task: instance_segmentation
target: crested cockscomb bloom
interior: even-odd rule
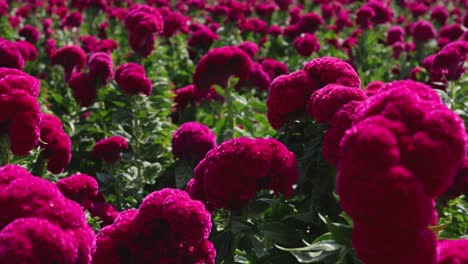
[[[113,62],[111,57],[109,53],[103,52],[96,52],[91,54],[88,61],[89,73],[88,73],[91,80],[99,84],[107,84],[113,77]]]
[[[94,145],[92,153],[93,157],[97,159],[101,159],[107,162],[112,163],[117,162],[120,158],[122,151],[128,149],[128,143],[126,139],[120,136],[113,136],[99,141]]]
[[[237,45],[237,47],[241,49],[246,53],[252,58],[258,53],[259,49],[258,45],[253,42],[249,41],[245,41]]]
[[[68,84],[72,90],[73,96],[80,106],[87,107],[93,104],[96,98],[97,94],[97,88],[95,82],[92,81],[88,74],[83,73],[79,72],[74,74],[73,75],[68,82]]]
[[[53,27],[52,29],[53,23],[52,19],[48,18],[46,18],[42,20],[43,33],[44,33],[46,38],[50,37],[54,32]]]
[[[214,41],[219,39],[218,35],[208,28],[203,28],[195,31],[190,37],[188,41],[188,46],[192,48],[201,49],[207,49],[212,45]]]
[[[405,30],[400,26],[393,26],[388,30],[387,34],[386,43],[388,45],[392,45],[397,42],[403,42],[404,40]]]
[[[92,52],[97,44],[99,43],[99,39],[94,36],[90,35],[85,35],[87,36],[80,36],[81,47],[82,47],[84,51],[88,52]]]
[[[365,88],[365,93],[369,96],[371,96],[377,93],[380,88],[385,85],[385,83],[381,81],[371,81]]]
[[[440,28],[438,35],[438,38],[445,38],[451,41],[454,41],[458,39],[463,35],[464,31],[462,28],[463,27],[459,24],[454,24],[450,25],[446,25]]]
[[[343,30],[345,28],[349,27],[353,25],[353,22],[350,20],[349,15],[347,11],[342,10],[338,12],[337,17],[335,22],[336,30],[339,31]]]
[[[300,16],[300,17],[298,21],[294,24],[289,26],[284,29],[284,35],[288,36],[292,38],[296,37],[303,33],[311,33],[311,34],[315,33],[318,29],[324,22],[320,15],[317,14],[313,12],[311,12]]]
[[[468,239],[448,240],[443,239],[438,241],[437,248],[437,264],[457,264],[468,263],[468,251],[466,250],[468,247]]]
[[[432,75],[436,76],[441,73],[447,80],[458,80],[462,75],[466,71],[463,66],[468,59],[468,42],[464,41],[457,41],[451,43],[447,45],[441,50],[435,54],[431,67],[430,71]]]
[[[77,11],[69,13],[66,17],[63,18],[61,22],[61,26],[65,28],[71,28],[76,27],[76,28],[80,27],[84,20],[82,15],[81,12]]]
[[[249,19],[244,19],[239,22],[238,21],[238,26],[239,30],[243,33],[247,33],[250,32],[262,34],[267,30],[268,26],[268,24],[263,20],[259,18],[247,18]]]
[[[57,49],[57,45],[55,39],[51,38],[48,38],[45,42],[45,48],[47,55],[51,58],[53,54],[54,54]]]
[[[416,42],[425,42],[435,37],[435,30],[433,26],[430,22],[424,20],[420,20],[416,22],[415,22],[413,26],[412,27],[412,33],[411,31],[413,38]]]
[[[92,230],[87,224],[83,211],[78,204],[64,197],[54,184],[46,180],[31,175],[19,167],[13,167],[9,165],[0,169],[0,181],[5,185],[0,194],[0,206],[2,210],[0,217],[0,258],[2,262],[13,259],[26,263],[51,263],[55,262],[74,263],[89,263],[95,243],[95,236]]]
[[[293,45],[297,52],[302,56],[307,57],[311,55],[314,52],[318,51],[320,48],[320,43],[315,35],[313,35],[309,33],[305,33],[298,37],[294,40]]]
[[[378,1],[373,0],[373,1],[368,2],[366,5],[370,7],[373,11],[375,15],[371,17],[372,22],[375,24],[383,24],[387,22],[391,22],[393,18],[393,13],[392,9],[388,7],[384,2]]]
[[[53,173],[61,173],[69,163],[71,159],[71,141],[69,137],[63,129],[61,121],[57,117],[48,114],[42,113],[40,125],[40,135],[41,141],[39,145],[43,150],[40,155],[40,157],[48,160],[47,167],[48,170]]]
[[[40,106],[37,101],[37,97],[39,93],[39,81],[36,79],[16,69],[0,68],[0,134],[5,134],[9,136],[12,154],[23,156],[28,155],[30,151],[36,146],[39,139],[39,124],[41,116]]]
[[[22,56],[25,62],[26,61],[33,61],[37,58],[38,54],[38,52],[35,46],[29,42],[25,41],[16,41],[15,43],[16,47]]]
[[[129,8],[125,20],[125,26],[128,30],[130,47],[137,53],[143,57],[149,56],[154,48],[155,38],[154,34],[162,32],[164,23],[163,19],[157,9],[147,5],[136,4]]]
[[[340,144],[341,153],[338,166],[339,170],[337,178],[337,192],[340,196],[340,203],[343,209],[354,220],[353,244],[358,256],[367,263],[400,263],[408,260],[412,263],[435,263],[436,253],[435,247],[436,241],[434,233],[427,228],[434,223],[434,206],[433,199],[442,194],[451,184],[466,155],[467,139],[463,121],[446,107],[436,92],[424,84],[411,81],[395,81],[381,87],[377,94],[370,97],[360,106],[355,114],[352,126],[346,132]],[[384,241],[389,246],[382,247],[377,241]],[[393,226],[391,232],[384,226]]]
[[[303,70],[296,71],[288,75],[283,75],[278,77],[271,83],[267,101],[268,112],[267,114],[269,121],[273,128],[278,129],[284,124],[304,114],[305,114],[306,105],[309,98],[312,93],[328,84],[337,84],[349,87],[356,88],[360,88],[360,80],[354,69],[346,62],[336,58],[330,57],[324,57],[315,59],[305,65]],[[285,100],[288,102],[286,105]]]
[[[438,24],[443,25],[445,24],[449,16],[447,11],[445,7],[440,5],[437,5],[436,7],[435,5],[431,12],[431,19],[438,23]]]
[[[205,157],[194,170],[194,181],[189,183],[188,190],[192,198],[201,200],[210,208],[216,208],[239,209],[246,205],[254,196],[256,192],[263,189],[272,190],[276,193],[282,193],[285,197],[289,197],[293,193],[292,185],[295,184],[298,178],[298,171],[295,156],[281,143],[274,139],[266,139],[260,138],[256,139],[238,138],[224,142],[216,148],[209,151]],[[243,167],[238,165],[243,163]]]
[[[23,69],[25,62],[20,52],[14,43],[11,42],[7,40],[0,39],[0,67],[14,68],[19,69]]]
[[[275,4],[271,3],[261,3],[255,6],[255,12],[261,17],[267,18],[271,16],[277,9],[277,7]]]
[[[75,174],[68,177],[60,179],[56,184],[59,189],[64,196],[71,200],[75,201],[86,209],[89,209],[93,207],[93,204],[98,194],[98,184],[95,178],[85,174]]]
[[[193,104],[195,101],[195,97],[194,86],[195,85],[192,84],[179,88],[174,91],[175,95],[173,99],[175,105],[174,107],[176,112],[177,112],[186,108],[189,104]]]
[[[266,30],[266,34],[276,37],[280,36],[283,32],[282,28],[280,26],[274,25],[272,25]]]
[[[214,133],[206,126],[200,123],[194,122],[188,122],[180,126],[174,133],[172,137],[172,152],[175,158],[188,160],[192,161],[197,162],[203,158],[208,151],[216,147],[216,137]]]
[[[179,30],[182,31],[186,31],[187,29],[187,24],[186,26],[187,19],[182,13],[178,12],[173,12],[171,11],[163,17],[163,28],[162,35],[169,38],[176,34]]]
[[[272,80],[271,78],[265,70],[264,72],[264,70],[260,64],[256,63],[254,63],[250,71],[248,83],[256,87],[261,91],[268,90]]]
[[[195,93],[197,97],[203,97],[208,91],[211,86],[216,84],[222,86],[223,88],[227,88],[229,79],[233,76],[238,77],[242,81],[248,78],[252,65],[252,60],[244,51],[237,47],[229,46],[219,48],[215,48],[211,50],[201,58],[199,62],[197,63],[193,77],[193,83],[195,87]]]
[[[263,70],[269,75],[271,79],[273,79],[279,76],[284,74],[288,74],[289,72],[287,65],[283,63],[272,58],[268,58],[261,61],[261,65]]]
[[[377,15],[371,7],[367,5],[362,5],[358,10],[357,9],[355,22],[359,25],[361,29],[367,29],[372,27],[372,19]]]
[[[93,259],[93,264],[109,263],[109,261],[119,263],[123,261],[130,263],[162,263],[166,262],[177,263],[201,263],[214,264],[215,250],[212,244],[207,239],[212,227],[211,216],[202,203],[191,199],[184,191],[166,188],[149,194],[143,201],[138,209],[130,209],[120,213],[113,224],[102,229],[97,236],[97,247]]]
[[[40,33],[38,29],[35,27],[31,25],[25,25],[24,27],[19,30],[19,36],[24,37],[26,41],[30,42],[30,43],[34,44],[38,41],[40,37]]]
[[[152,84],[150,79],[146,75],[144,68],[140,65],[136,63],[126,63],[121,65],[116,69],[115,74],[115,80],[124,93],[128,95],[139,94],[144,94],[149,96],[152,91]]]
[[[78,46],[74,45],[69,46],[65,46],[59,49],[51,55],[51,61],[52,65],[59,65],[63,67],[65,75],[65,79],[68,81],[71,77],[74,70],[78,71],[85,67],[87,58],[85,51]]]

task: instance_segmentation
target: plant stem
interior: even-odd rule
[[[131,97],[131,101],[132,117],[133,117],[132,124],[132,130],[134,138],[132,146],[134,153],[134,161],[137,168],[137,185],[138,191],[143,191],[145,183],[142,172],[141,163],[139,160],[136,160],[136,157],[140,157],[141,147],[140,143],[142,132],[141,122],[138,118],[138,114],[140,107],[141,102],[138,102],[138,97],[136,96]]]
[[[232,79],[228,81],[227,88],[225,92],[226,108],[227,108],[226,117],[225,115],[226,120],[226,124],[225,128],[226,128],[225,132],[226,137],[225,140],[228,139],[232,138],[234,130],[235,124],[234,112],[234,108],[233,101],[234,103],[234,98],[232,95],[234,87],[236,82],[233,82]]]
[[[113,176],[114,182],[113,186],[114,188],[114,193],[116,197],[116,207],[118,211],[122,210],[122,200],[121,185],[120,180],[116,172],[116,168],[118,163],[117,162],[115,163],[108,163],[106,164],[108,168],[108,173],[109,173]]]
[[[1,157],[0,166],[2,166],[8,164],[10,161],[10,159],[9,144],[7,136],[0,136],[0,148],[2,152],[2,156]]]
[[[38,176],[41,177],[43,176],[45,171],[47,160],[41,157],[40,153],[37,159],[32,168],[32,172],[31,170],[32,175]]]

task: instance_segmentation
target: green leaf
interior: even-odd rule
[[[175,166],[175,170],[176,187],[180,189],[183,189],[191,178],[193,178],[193,169],[192,167],[187,161],[183,160],[177,160]]]
[[[264,224],[260,226],[260,231],[268,238],[276,242],[281,244],[288,245],[294,244],[300,241],[300,237],[299,233],[297,229],[293,227],[280,222],[270,222]]]
[[[231,230],[227,229],[228,230],[224,230],[217,234],[211,239],[210,239],[213,243],[216,249],[216,263],[220,263],[223,261],[229,260],[233,260],[234,235]]]

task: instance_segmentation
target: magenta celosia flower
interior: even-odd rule
[[[22,90],[26,92],[33,97],[38,97],[40,90],[40,81],[36,78],[16,69],[6,68],[0,68],[0,94],[4,93],[8,93],[13,90]]]
[[[115,74],[115,79],[117,83],[124,93],[128,95],[139,94],[144,94],[148,96],[152,93],[152,84],[150,79],[146,75],[144,68],[140,65],[136,63],[126,63],[121,65],[116,69]]]
[[[118,161],[120,157],[123,150],[128,149],[128,143],[126,139],[120,136],[111,136],[111,137],[101,140],[96,143],[93,148],[92,154],[94,158],[98,159],[102,159],[107,162],[112,163]]]
[[[71,158],[71,141],[69,137],[63,129],[61,121],[57,117],[48,114],[42,113],[40,125],[40,133],[41,141],[39,145],[43,150],[40,155],[44,158],[48,160],[47,167],[48,170],[53,173],[59,173],[63,172],[66,167],[70,162]]]
[[[179,88],[174,91],[175,95],[173,99],[175,105],[174,107],[176,112],[180,111],[186,108],[189,104],[193,104],[195,101],[195,97],[194,86],[195,85],[191,84],[184,87]]]
[[[302,56],[307,57],[311,55],[314,52],[318,51],[320,48],[320,43],[315,35],[313,35],[309,33],[305,33],[298,37],[294,40],[293,45],[297,52]]]
[[[448,13],[445,7],[440,5],[437,5],[436,7],[435,5],[431,12],[431,19],[438,23],[438,24],[443,25],[445,24],[448,18]]]
[[[272,81],[271,77],[268,74],[262,67],[259,63],[254,63],[250,71],[248,83],[256,87],[261,91],[268,90],[270,85]]]
[[[122,212],[117,218],[113,224],[103,228],[97,236],[97,248],[93,258],[93,264],[126,261],[130,263],[161,263],[165,262],[184,263],[214,263],[215,251],[213,246],[207,239],[212,225],[210,215],[201,202],[193,200],[183,191],[168,188],[149,194],[143,201],[138,210],[132,209]]]
[[[291,0],[274,0],[274,1],[282,11],[286,11],[288,10],[290,5],[291,5],[293,1]]]
[[[59,65],[63,67],[65,75],[65,79],[68,81],[71,77],[73,72],[75,69],[78,71],[85,67],[87,58],[85,51],[78,46],[74,45],[69,46],[65,46],[59,49],[51,55],[51,61],[52,65]]]
[[[125,20],[125,27],[127,28],[129,36],[129,42],[132,49],[144,58],[150,55],[154,48],[155,39],[154,34],[160,33],[163,29],[164,24],[163,19],[157,9],[147,5],[136,4],[129,8]]]
[[[468,156],[464,161],[463,165],[459,168],[458,167],[457,173],[453,182],[448,190],[443,194],[443,198],[446,199],[450,199],[455,198],[463,194],[464,194],[468,193]]]
[[[109,53],[103,52],[95,52],[90,55],[88,62],[89,71],[89,75],[90,79],[96,83],[101,83],[105,85],[113,78],[113,62],[111,57]]]
[[[219,39],[218,35],[208,28],[203,28],[195,31],[190,37],[188,41],[188,46],[199,49],[207,49],[211,46],[214,41]]]
[[[302,33],[311,33],[311,34],[315,33],[318,29],[324,22],[320,15],[317,14],[313,12],[311,12],[304,15],[300,16],[299,20],[294,24],[289,26],[284,29],[284,35],[288,36],[292,38],[299,36]]]
[[[20,29],[18,35],[24,37],[25,39],[25,40],[33,44],[34,44],[38,41],[40,37],[40,33],[38,29],[35,27],[31,25],[25,25],[24,27]]]
[[[464,263],[468,262],[468,253],[466,249],[468,248],[468,239],[448,240],[439,240],[437,246],[437,264],[451,264]]]
[[[283,63],[272,58],[268,58],[261,61],[261,65],[263,70],[269,75],[271,79],[273,79],[279,76],[284,74],[288,74],[289,72],[287,65]]]
[[[50,59],[54,53],[57,49],[57,45],[55,39],[52,38],[48,38],[45,42],[45,48],[47,55],[48,55]]]
[[[3,189],[10,184],[11,181],[21,178],[25,177],[29,177],[31,176],[29,172],[24,168],[20,166],[12,164],[9,164],[2,167],[0,167],[0,187]]]
[[[38,52],[35,46],[29,42],[25,41],[16,41],[15,43],[16,47],[22,56],[25,62],[26,61],[33,61],[37,58],[38,54]]]
[[[88,209],[92,217],[99,217],[102,222],[100,226],[103,227],[113,224],[115,220],[119,214],[112,205],[107,203],[104,201],[95,201],[92,206],[92,207]]]
[[[14,43],[11,42],[7,40],[0,39],[0,67],[23,69],[25,62],[20,52]]]
[[[350,20],[349,15],[347,11],[342,10],[338,12],[337,17],[335,22],[336,30],[339,31],[343,30],[345,28],[349,27],[353,25],[353,22]]]
[[[208,91],[211,86],[216,84],[226,88],[229,80],[232,76],[236,76],[242,81],[248,78],[252,65],[251,59],[244,51],[237,47],[229,46],[219,48],[215,48],[211,50],[205,55],[201,59],[197,64],[193,76],[193,83],[195,87],[195,93],[197,97],[203,97]]]
[[[268,28],[268,24],[263,20],[259,18],[247,18],[249,19],[244,19],[239,22],[238,25],[239,30],[243,33],[253,32],[254,33],[264,34]]]
[[[188,160],[197,162],[205,157],[206,153],[210,150],[216,147],[216,137],[214,133],[206,126],[200,123],[194,122],[188,122],[180,126],[174,133],[172,139],[172,152],[175,158]]]
[[[463,66],[464,62],[468,60],[468,42],[462,41],[457,41],[451,43],[446,46],[441,50],[435,54],[432,65],[430,70],[431,74],[437,77],[437,75],[441,74],[448,80],[458,80],[462,75],[466,71]]]
[[[458,39],[463,35],[464,31],[462,28],[463,27],[459,24],[454,24],[450,25],[446,25],[440,28],[438,35],[439,38],[445,38],[451,41],[454,41]]]
[[[275,4],[271,3],[261,3],[255,6],[255,12],[261,17],[267,18],[269,17],[276,11],[277,7]]]
[[[381,81],[371,81],[365,88],[365,92],[368,96],[372,96],[377,93],[380,88],[385,85],[385,83]]]
[[[366,5],[370,7],[373,11],[375,14],[375,16],[372,16],[371,19],[374,24],[383,24],[387,22],[391,22],[393,18],[393,10],[390,8],[384,3],[380,1],[376,1],[375,0],[368,2]]]
[[[433,26],[430,22],[424,20],[420,20],[417,22],[415,22],[412,28],[412,35],[415,41],[420,42],[424,42],[434,38],[435,36],[435,30]]]
[[[72,90],[73,96],[80,106],[87,107],[93,104],[96,98],[97,94],[97,88],[95,83],[90,79],[89,74],[81,73],[76,73],[72,76],[68,82],[69,85]]]
[[[170,12],[164,16],[163,21],[163,28],[162,35],[169,38],[176,34],[179,31],[185,31],[187,28],[186,23],[187,19],[182,13],[178,12]]]
[[[363,29],[367,29],[372,27],[372,19],[377,15],[371,7],[367,5],[363,5],[358,10],[357,9],[355,22]]]
[[[0,218],[0,261],[13,257],[17,259],[23,259],[28,263],[44,262],[49,263],[57,261],[66,255],[72,259],[69,263],[89,263],[91,259],[91,254],[94,247],[95,238],[92,229],[87,225],[83,210],[78,204],[65,198],[54,184],[40,178],[29,175],[20,174],[10,180],[0,194],[0,204],[2,211]],[[24,222],[36,218],[43,221],[31,225]],[[67,251],[60,247],[64,240],[68,242]],[[35,248],[40,245],[41,251],[31,250],[31,245]],[[0,168],[0,180],[5,177],[1,175],[6,171]],[[12,173],[10,169],[6,173]],[[46,225],[45,221],[51,225]]]
[[[80,27],[84,20],[82,15],[81,12],[77,11],[69,13],[66,17],[63,18],[61,22],[61,26],[65,28],[71,28],[76,27],[76,28]]]
[[[92,52],[97,44],[99,43],[99,39],[94,36],[90,35],[85,35],[87,36],[80,36],[81,47],[87,52]]]
[[[258,139],[239,138],[227,141],[216,148],[208,152],[204,159],[199,163],[194,172],[194,182],[190,183],[189,188],[191,197],[201,200],[210,208],[216,208],[239,209],[246,205],[254,196],[258,190],[265,189],[273,190],[276,193],[282,193],[285,197],[289,197],[292,193],[292,185],[295,184],[298,178],[298,171],[295,156],[283,144],[276,140],[272,139]],[[238,164],[244,164],[240,167]]]
[[[241,49],[252,58],[258,53],[259,49],[258,45],[253,42],[249,41],[245,41],[237,45],[237,47]]]
[[[89,209],[93,207],[94,200],[95,200],[98,194],[98,184],[96,180],[92,177],[88,175],[84,174],[75,174],[68,177],[60,179],[56,184],[59,189],[64,196],[71,200],[75,201],[86,209]]]
[[[405,31],[404,30],[401,26],[393,26],[388,30],[387,35],[386,44],[388,45],[392,45],[397,42],[403,42],[404,40]]]

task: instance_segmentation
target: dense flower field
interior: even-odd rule
[[[280,264],[287,263],[468,264],[468,0],[376,0],[364,1],[342,0],[142,0],[0,0],[0,263],[45,263],[83,264],[144,263],[181,264],[223,263]]]

